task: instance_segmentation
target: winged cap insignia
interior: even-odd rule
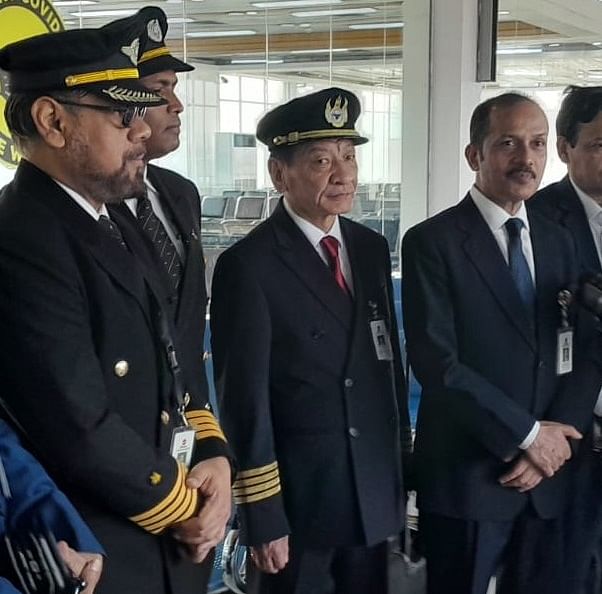
[[[128,57],[134,66],[137,66],[138,59],[139,45],[139,38],[135,38],[129,46],[121,46],[121,52]]]
[[[147,30],[148,36],[151,40],[157,43],[163,42],[163,34],[158,19],[153,19],[147,23]]]
[[[332,98],[327,101],[324,114],[326,121],[336,128],[341,128],[348,122],[348,100],[346,97],[344,101],[340,95],[339,95],[332,105]]]

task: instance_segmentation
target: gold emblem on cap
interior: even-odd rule
[[[326,121],[336,128],[341,128],[348,122],[348,113],[347,109],[348,105],[348,101],[346,97],[343,104],[343,98],[339,95],[336,99],[333,106],[332,102],[332,98],[327,101],[324,114]]]
[[[164,410],[161,413],[160,418],[161,416],[161,422],[165,425],[169,424],[170,420],[170,416],[168,412]]]
[[[119,360],[121,361],[116,362],[114,366],[114,372],[117,377],[121,378],[127,375],[129,371],[129,365],[128,361],[124,360]]]
[[[147,25],[147,33],[149,38],[153,41],[157,43],[163,42],[163,34],[158,19],[154,19],[149,21]]]
[[[139,44],[139,38],[135,38],[129,46],[121,46],[121,52],[128,57],[134,66],[136,66],[138,62]]]

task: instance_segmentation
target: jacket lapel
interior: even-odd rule
[[[569,230],[575,239],[579,253],[580,259],[586,271],[602,272],[598,254],[583,205],[568,178],[566,176],[559,184],[559,189],[561,193],[557,202],[560,215],[559,222]]]
[[[15,181],[36,200],[41,200],[60,218],[69,234],[75,238],[77,242],[86,246],[100,267],[138,302],[150,324],[150,313],[148,307],[148,297],[143,278],[137,266],[135,258],[104,231],[94,219],[89,215],[69,196],[43,172],[24,159],[19,167]]]
[[[351,299],[343,293],[336,283],[331,272],[321,259],[317,252],[287,213],[281,200],[268,220],[274,232],[276,241],[278,246],[277,253],[284,263],[303,283],[307,288],[341,323],[346,329],[350,328],[353,309]]]
[[[460,216],[459,221],[460,228],[466,233],[467,237],[463,245],[465,252],[479,272],[485,284],[511,323],[532,348],[536,348],[534,320],[529,316],[516,288],[508,266],[491,231],[480,214],[470,195],[468,195],[458,206]]]

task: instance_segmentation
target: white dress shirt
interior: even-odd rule
[[[145,167],[144,177],[144,181],[147,192],[147,195],[154,213],[164,226],[166,232],[176,249],[180,261],[184,262],[184,247],[178,233],[166,215],[160,201],[158,192],[151,183],[148,178],[147,171]],[[131,198],[124,201],[135,217],[137,217],[137,208],[138,198]]]
[[[592,198],[579,188],[569,176],[570,181],[574,189],[584,208],[585,212],[590,228],[599,259],[602,266],[602,207]],[[594,413],[598,416],[602,416],[602,388],[594,408]]]
[[[535,285],[535,269],[529,222],[524,201],[520,206],[516,214],[511,215],[506,211],[484,195],[477,187],[473,186],[470,191],[471,197],[494,237],[507,264],[509,260],[508,251],[508,234],[505,224],[510,218],[519,218],[524,222],[521,231],[521,241],[522,249]],[[536,421],[530,431],[518,447],[525,450],[533,443],[539,433],[540,423]]]
[[[329,236],[335,237],[339,242],[340,246],[339,251],[339,257],[341,265],[341,270],[351,294],[353,294],[353,280],[348,252],[341,231],[339,217],[335,216],[335,221],[330,230],[325,232],[302,217],[295,212],[285,198],[283,198],[283,204],[286,211],[314,248],[324,263],[329,267],[329,259],[320,242],[324,237]]]
[[[52,179],[88,214],[97,221],[99,220],[101,215],[103,215],[110,219],[105,203],[102,203],[100,209],[96,210],[89,201],[69,187],[54,178]]]

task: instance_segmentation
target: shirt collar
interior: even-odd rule
[[[71,188],[59,181],[53,178],[56,183],[86,212],[97,221],[103,215],[109,217],[106,205],[103,203],[98,211],[82,196]]]
[[[522,220],[525,228],[529,230],[530,228],[524,201],[522,201],[518,210],[514,215],[511,215],[501,207],[487,197],[473,184],[470,194],[479,211],[492,232],[500,230],[510,218],[517,218]]]
[[[305,219],[296,213],[285,198],[283,198],[283,204],[286,211],[314,247],[318,247],[323,237],[327,236],[333,236],[338,240],[340,245],[343,245],[343,240],[340,225],[339,217],[335,216],[335,222],[329,231],[325,232],[321,229]]]
[[[602,207],[592,198],[581,189],[577,185],[569,176],[570,183],[571,183],[574,189],[584,208],[587,217],[589,221],[593,220],[597,223],[600,224],[598,219],[599,215],[602,211]]]

